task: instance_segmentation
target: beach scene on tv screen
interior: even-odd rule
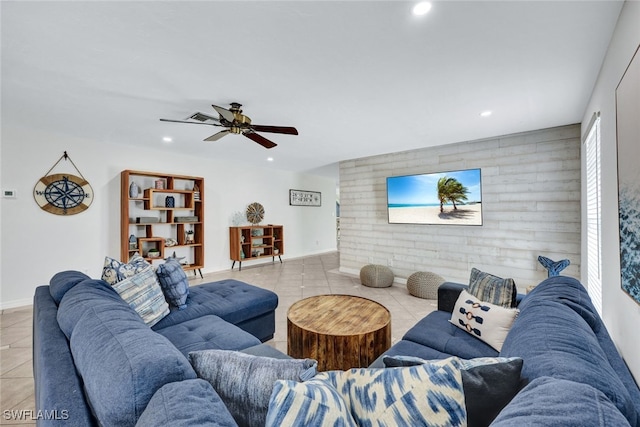
[[[424,224],[482,225],[481,174],[480,168],[465,170],[391,177],[387,177],[387,194],[389,223]]]

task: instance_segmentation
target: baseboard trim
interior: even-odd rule
[[[30,298],[25,298],[27,299],[23,299],[5,302],[0,303],[0,310],[6,310],[10,309],[23,307],[30,306],[33,304],[33,300]]]

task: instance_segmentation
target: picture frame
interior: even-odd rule
[[[321,192],[304,190],[289,189],[289,206],[308,206],[317,207],[321,206]]]
[[[632,298],[636,303],[640,304],[640,259],[637,255],[636,249],[640,241],[640,174],[637,167],[637,160],[640,155],[640,129],[637,125],[637,119],[640,112],[640,99],[638,91],[640,87],[640,46],[638,46],[632,58],[615,91],[616,105],[616,129],[618,192],[618,205],[621,289]]]

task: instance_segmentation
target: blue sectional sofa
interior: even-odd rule
[[[39,425],[91,426],[184,425],[233,426],[235,422],[219,397],[209,383],[197,378],[187,358],[188,352],[209,349],[242,350],[251,354],[285,356],[263,342],[272,338],[275,330],[275,311],[279,298],[273,292],[234,280],[224,280],[191,287],[185,309],[172,308],[169,314],[150,328],[134,310],[105,281],[92,279],[80,272],[66,271],[55,275],[48,286],[41,286],[36,289],[33,308],[33,359],[36,407]]]
[[[518,304],[519,313],[507,335],[500,352],[450,322],[451,314],[460,293],[467,285],[446,283],[438,289],[438,310],[429,314],[408,331],[398,342],[373,363],[370,367],[384,367],[385,357],[411,356],[422,359],[440,359],[455,356],[467,359],[482,357],[518,357],[523,359],[520,389],[510,402],[497,415],[491,426],[626,426],[640,427],[640,392],[630,372],[617,350],[582,284],[571,277],[557,276],[546,279],[525,296],[519,295]]]

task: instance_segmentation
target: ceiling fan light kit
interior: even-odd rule
[[[213,109],[217,112],[219,117],[212,116],[199,112],[194,113],[184,120],[160,119],[162,121],[193,124],[202,124],[226,128],[204,139],[204,141],[216,141],[229,134],[241,134],[268,149],[275,147],[277,144],[255,132],[278,133],[292,135],[298,135],[298,131],[295,127],[260,125],[253,125],[250,118],[242,113],[241,104],[233,102],[228,109],[216,105],[212,105]]]

